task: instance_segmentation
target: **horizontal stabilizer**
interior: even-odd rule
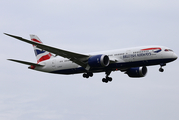
[[[39,66],[43,67],[45,65],[42,65],[34,63],[24,61],[11,59],[8,59],[8,60],[16,62],[27,65]]]

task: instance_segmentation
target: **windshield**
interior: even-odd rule
[[[165,49],[166,53],[168,51],[172,51],[173,53],[173,50],[169,49]]]

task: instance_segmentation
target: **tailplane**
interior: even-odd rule
[[[39,48],[38,47],[38,46],[33,45],[34,51],[37,59],[37,63],[47,60],[55,56],[52,55],[52,54]],[[43,44],[39,38],[35,35],[30,35],[32,41]]]

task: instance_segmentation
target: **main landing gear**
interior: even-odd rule
[[[107,71],[105,72],[106,76],[106,77],[102,79],[102,83],[103,82],[107,83],[112,81],[112,78],[110,77],[109,76],[111,72],[112,71]],[[93,73],[91,72],[86,72],[88,73],[84,73],[83,76],[84,78],[88,78],[93,76]]]
[[[160,66],[159,70],[160,72],[164,72],[164,69],[161,67],[166,66],[166,63],[161,63]]]
[[[111,83],[112,79],[113,78],[109,77],[109,76],[111,72],[112,71],[107,71],[105,72],[106,76],[106,77],[102,79],[102,82],[108,83],[110,81]]]
[[[93,76],[93,73],[91,72],[86,72],[88,73],[84,73],[83,76],[84,78],[88,78]]]

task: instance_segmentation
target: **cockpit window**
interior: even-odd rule
[[[173,53],[173,50],[169,49],[165,49],[166,53],[168,51],[172,51]]]

